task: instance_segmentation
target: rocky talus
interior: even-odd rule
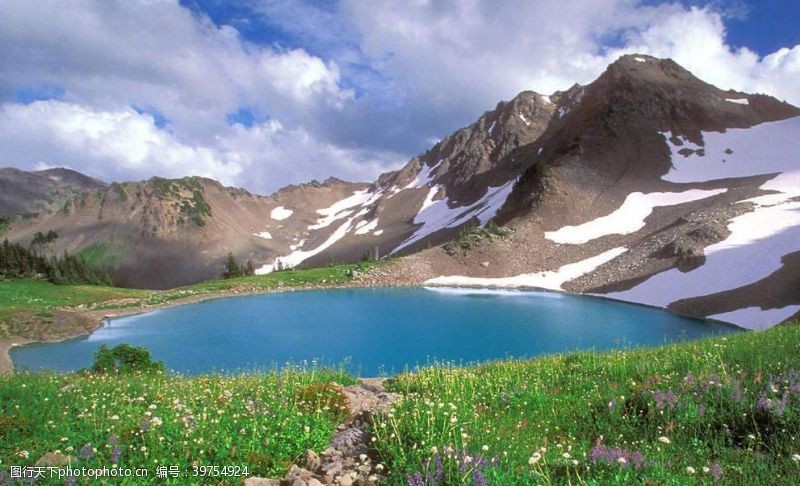
[[[384,388],[382,378],[361,378],[356,385],[343,387],[342,391],[348,401],[349,417],[337,427],[327,448],[318,454],[308,449],[298,464],[293,465],[282,479],[272,479],[256,477],[247,478],[244,482],[245,486],[312,486],[331,485],[350,486],[382,483],[385,479],[383,466],[378,462],[370,446],[372,437],[367,429],[373,417],[387,412],[393,403],[399,399],[400,395],[387,392]]]

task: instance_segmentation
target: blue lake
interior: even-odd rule
[[[90,336],[59,343],[30,345],[11,349],[11,357],[17,369],[75,370],[90,365],[95,350],[102,344],[112,346],[123,342],[146,347],[172,370],[191,374],[207,372],[282,367],[288,362],[329,365],[345,362],[349,370],[363,376],[377,376],[436,362],[471,363],[509,357],[525,357],[588,348],[605,349],[650,345],[735,332],[734,328],[714,322],[679,317],[657,309],[593,298],[548,292],[401,288],[373,288],[290,292],[213,300],[114,319]]]

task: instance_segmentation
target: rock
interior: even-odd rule
[[[307,481],[307,485],[310,486],[323,486],[323,483],[322,483],[318,480],[314,478],[312,478]]]
[[[309,449],[305,453],[301,461],[301,465],[310,471],[318,471],[321,466],[321,462],[319,456],[313,451]]]
[[[480,264],[483,268],[488,268],[490,264],[490,262],[489,261],[485,261]]]
[[[280,486],[280,481],[275,479],[271,479],[259,477],[249,477],[244,480],[243,485],[246,486]]]
[[[345,474],[339,478],[338,483],[341,486],[352,486],[353,482],[353,479],[350,474]]]
[[[53,467],[64,466],[76,463],[77,462],[77,458],[69,456],[56,452],[51,452],[44,454],[41,458],[36,461],[35,466],[38,467]]]

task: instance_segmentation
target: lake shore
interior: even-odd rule
[[[245,285],[225,290],[191,294],[184,297],[156,304],[125,305],[124,301],[119,307],[103,305],[102,309],[86,308],[82,306],[60,309],[53,326],[59,329],[58,334],[35,338],[20,336],[10,336],[0,339],[0,375],[12,372],[14,368],[9,352],[12,347],[31,344],[56,342],[88,335],[101,327],[106,319],[146,313],[162,309],[217,299],[300,291],[354,288],[420,286],[421,280],[401,276],[387,268],[374,270],[358,276],[347,282],[306,284],[294,286],[280,286],[272,288],[259,288]],[[65,314],[80,317],[81,325],[73,326],[65,324]]]

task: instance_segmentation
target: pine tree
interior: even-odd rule
[[[242,269],[237,262],[235,258],[231,252],[229,252],[226,257],[225,263],[223,269],[222,278],[225,279],[237,278],[242,276]]]

